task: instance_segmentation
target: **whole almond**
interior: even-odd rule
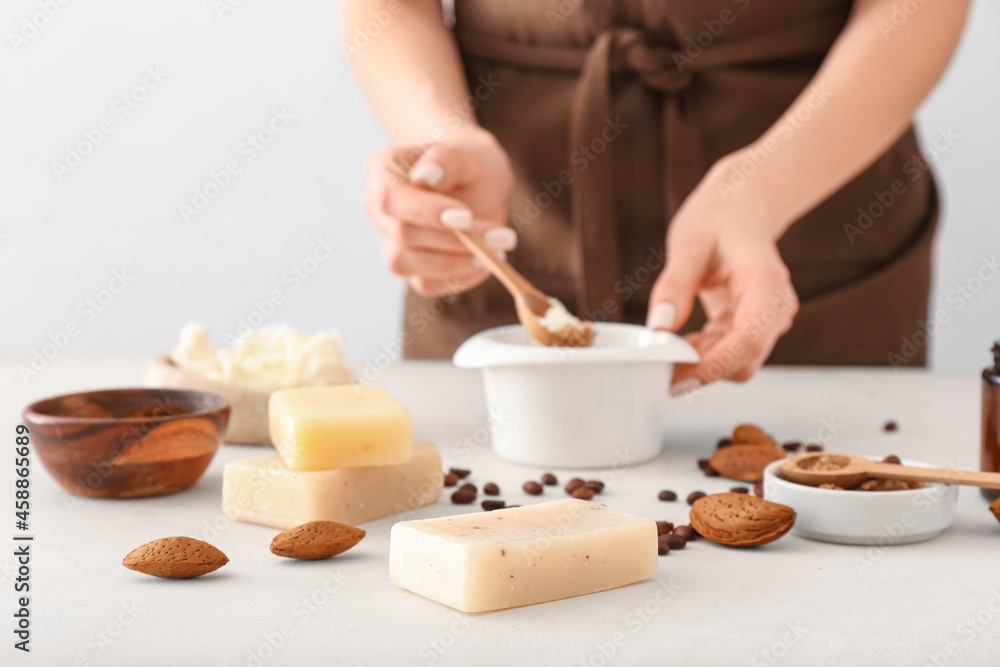
[[[331,521],[314,521],[297,526],[278,535],[272,541],[270,547],[271,552],[279,556],[303,560],[317,560],[329,558],[349,550],[365,537],[367,531],[347,525]]]
[[[994,516],[1000,521],[1000,497],[990,503],[989,507]]]
[[[774,442],[759,426],[751,424],[740,424],[733,431],[731,440],[733,444],[742,444],[764,442]]]
[[[225,565],[229,560],[225,554],[210,544],[203,541],[187,537],[168,537],[151,541],[135,549],[124,558],[122,564],[130,569],[157,577],[179,579],[197,577],[211,572]]]
[[[691,524],[700,535],[714,542],[735,547],[752,547],[769,543],[785,535],[795,524],[796,512],[790,507],[745,494],[733,493],[722,493],[701,498],[694,503],[690,513]]]
[[[762,482],[764,468],[771,462],[785,458],[785,451],[771,443],[755,443],[728,447],[715,451],[709,460],[711,468],[724,477],[731,479],[749,482]]]

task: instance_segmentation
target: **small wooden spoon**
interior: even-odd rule
[[[514,298],[516,311],[519,320],[533,338],[547,346],[576,347],[586,347],[592,343],[595,333],[591,322],[582,319],[577,327],[569,323],[557,332],[551,331],[541,323],[540,318],[544,317],[554,301],[533,285],[506,261],[498,257],[491,249],[486,246],[479,235],[473,232],[458,230],[454,230],[455,234],[478,259],[508,290]],[[393,161],[393,170],[404,181],[409,181],[408,168],[398,161]]]
[[[829,484],[845,488],[856,487],[869,478],[873,478],[968,485],[992,489],[1000,489],[1000,473],[914,467],[895,464],[878,463],[859,456],[824,453],[808,453],[787,460],[779,466],[779,471],[790,481],[805,485],[814,486]],[[814,468],[824,456],[828,462],[840,466],[836,469],[820,470]]]
[[[485,245],[479,235],[467,231],[455,230],[454,233],[479,260],[508,290],[514,298],[516,311],[520,321],[532,337],[546,346],[585,347],[590,345],[594,337],[593,323],[581,320],[579,327],[568,324],[559,332],[554,332],[545,327],[540,320],[550,308],[553,300],[533,285],[507,262],[499,257]]]

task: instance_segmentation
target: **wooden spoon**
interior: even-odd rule
[[[551,298],[533,285],[506,261],[500,258],[485,244],[477,233],[469,231],[453,230],[455,234],[462,242],[479,260],[508,290],[514,298],[516,311],[519,320],[533,338],[547,346],[576,347],[586,347],[592,343],[595,333],[591,322],[584,320],[578,320],[579,324],[566,324],[560,331],[554,332],[542,324],[541,320],[557,300]],[[402,180],[409,181],[408,167],[394,160],[392,169]]]
[[[499,257],[485,245],[480,236],[472,232],[457,230],[453,232],[479,260],[508,290],[514,298],[516,311],[520,321],[532,337],[546,346],[585,347],[590,345],[594,337],[593,323],[581,320],[579,325],[567,324],[559,332],[554,332],[545,327],[540,320],[547,312],[552,305],[553,300],[533,285],[507,262]]]
[[[779,466],[779,471],[790,481],[811,486],[830,484],[845,488],[855,487],[870,478],[968,485],[991,489],[1000,489],[1000,473],[993,473],[952,469],[925,468],[875,462],[863,457],[858,456],[824,453],[808,453],[787,460]],[[815,468],[824,457],[828,463],[839,466],[835,469],[823,470]]]

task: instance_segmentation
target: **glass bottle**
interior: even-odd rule
[[[982,374],[982,397],[981,410],[982,432],[981,470],[989,472],[1000,472],[1000,341],[996,341],[992,349],[994,360],[994,365],[985,369]],[[982,495],[991,501],[1000,497],[1000,490],[986,489],[981,489]]]

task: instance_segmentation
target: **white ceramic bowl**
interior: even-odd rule
[[[684,339],[670,333],[653,331],[639,325],[596,323],[594,345],[584,348],[547,347],[534,343],[521,325],[499,327],[478,333],[461,345],[454,357],[456,367],[483,369],[487,406],[498,425],[491,435],[497,455],[514,462],[536,466],[593,468],[632,464],[655,458],[661,450],[662,422],[674,362],[697,362],[698,354]]]
[[[955,485],[929,484],[924,488],[901,491],[869,492],[823,489],[798,484],[776,477],[777,468],[784,461],[776,461],[766,468],[764,474],[764,498],[790,506],[797,512],[797,518],[791,533],[807,538],[827,542],[883,547],[929,540],[940,534],[955,521],[958,489]],[[902,464],[921,467],[933,467],[928,464],[904,459]]]

